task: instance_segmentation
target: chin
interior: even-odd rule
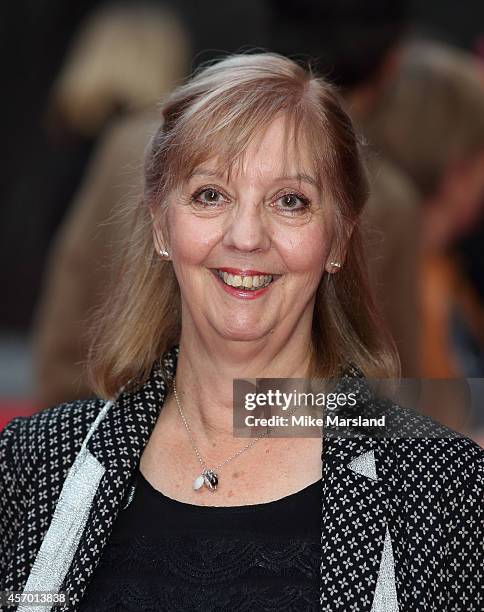
[[[260,340],[267,336],[270,332],[271,328],[263,329],[257,326],[251,326],[237,327],[232,325],[217,329],[219,334],[224,340],[241,341],[255,341]]]

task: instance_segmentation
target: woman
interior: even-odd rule
[[[373,398],[363,376],[392,376],[398,368],[392,346],[382,333],[367,288],[357,220],[367,198],[366,177],[353,127],[332,87],[291,60],[270,53],[232,56],[202,70],[170,96],[162,107],[163,123],[154,137],[146,157],[144,197],[132,216],[120,270],[98,324],[89,368],[100,399],[66,404],[9,422],[1,437],[2,510],[1,587],[8,590],[53,592],[70,597],[62,609],[85,610],[131,609],[442,610],[477,610],[480,527],[478,498],[483,481],[477,469],[482,453],[476,444],[413,412]],[[360,391],[355,413],[386,413],[401,437],[389,440],[354,429],[343,435],[291,438],[259,436],[245,444],[232,435],[232,395],[233,379],[335,377]]]

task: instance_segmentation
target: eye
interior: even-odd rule
[[[278,207],[285,212],[301,212],[305,210],[309,207],[310,203],[309,199],[304,196],[300,194],[294,193],[287,193],[277,198]]]
[[[192,201],[205,205],[210,206],[214,206],[222,203],[224,199],[221,193],[217,189],[210,187],[205,187],[195,192],[191,197]]]

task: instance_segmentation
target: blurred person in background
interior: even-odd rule
[[[398,73],[387,89],[370,130],[377,140],[385,144],[385,153],[412,178],[421,195],[422,209],[422,255],[419,272],[420,304],[422,331],[420,355],[422,376],[431,378],[484,377],[484,304],[479,287],[479,275],[467,273],[469,269],[479,270],[483,257],[482,243],[469,252],[475,261],[464,258],[459,248],[468,233],[482,223],[484,200],[484,82],[481,64],[471,55],[443,44],[426,41],[415,41],[406,48]],[[474,402],[472,412],[457,410],[453,397],[442,387],[441,400],[426,407],[425,412],[447,425],[464,432],[475,429],[476,440],[483,437],[476,431],[483,427],[482,398]]]
[[[419,193],[405,171],[384,154],[385,148],[380,139],[369,134],[366,125],[377,110],[382,96],[398,70],[402,41],[408,30],[408,2],[404,0],[345,0],[341,2],[305,0],[296,3],[289,0],[271,0],[274,14],[270,37],[271,49],[295,57],[309,57],[324,74],[339,87],[345,97],[350,114],[366,140],[366,153],[372,187],[371,196],[364,214],[365,234],[370,277],[385,319],[398,347],[404,377],[419,376],[419,326],[417,288],[417,269],[419,257]]]
[[[53,123],[61,120],[79,132],[87,134],[99,133],[115,115],[152,110],[162,94],[167,92],[184,76],[188,60],[186,36],[179,19],[170,7],[164,2],[132,2],[124,0],[104,3],[85,18],[75,38],[59,75],[53,86],[50,103],[50,111],[53,115]]]
[[[78,35],[52,93],[52,107],[56,109],[55,114],[85,133],[96,133],[105,125],[105,132],[90,161],[85,177],[51,246],[45,272],[42,291],[34,317],[33,344],[37,402],[43,407],[79,397],[89,397],[92,392],[85,378],[84,364],[87,354],[86,322],[92,312],[103,300],[110,281],[113,254],[125,240],[118,213],[127,200],[138,197],[141,189],[140,170],[145,149],[159,122],[158,100],[187,73],[189,61],[189,39],[182,24],[176,15],[165,7],[135,2],[114,2],[100,8],[87,19]]]
[[[406,48],[398,73],[387,89],[370,131],[385,147],[385,153],[412,178],[421,195],[422,209],[422,237],[423,253],[420,284],[423,331],[421,355],[422,374],[429,377],[484,376],[483,350],[484,346],[483,304],[463,271],[452,247],[482,220],[484,197],[484,80],[480,64],[471,55],[440,43],[416,40]]]

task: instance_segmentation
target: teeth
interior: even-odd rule
[[[218,275],[223,281],[225,283],[233,287],[253,290],[267,286],[273,281],[273,275],[261,275],[249,276],[233,275],[226,272],[217,271]]]

